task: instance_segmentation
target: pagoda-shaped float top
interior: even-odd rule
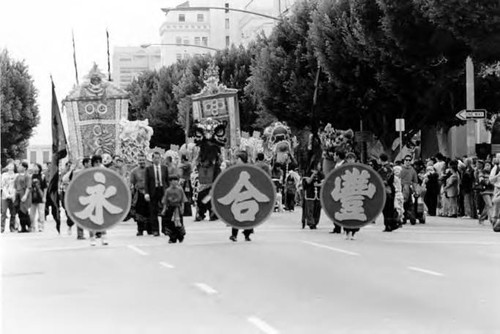
[[[232,95],[237,94],[238,90],[231,88],[227,88],[224,84],[220,83],[218,72],[218,67],[211,63],[206,71],[205,76],[204,83],[205,85],[199,94],[190,95],[193,100],[199,100],[197,99],[224,94],[228,94]]]
[[[122,89],[111,82],[106,80],[106,76],[101,72],[96,63],[95,63],[86,77],[85,75],[85,80],[82,84],[75,86],[69,94],[64,100],[65,101],[85,100],[106,99],[124,99],[128,98],[129,93]]]

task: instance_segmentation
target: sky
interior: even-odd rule
[[[138,46],[142,44],[160,42],[159,30],[165,16],[160,8],[173,7],[185,1],[181,0],[88,0],[82,1],[42,0],[16,0],[14,1],[5,1],[0,7],[2,14],[0,18],[0,49],[7,49],[11,57],[17,60],[24,60],[34,81],[38,94],[37,98],[41,121],[30,140],[30,144],[51,144],[50,116],[51,112],[51,91],[50,74],[53,78],[59,103],[68,95],[76,83],[73,59],[72,30],[75,38],[77,64],[80,84],[84,80],[84,76],[89,72],[92,65],[95,61],[103,73],[107,73],[106,28],[110,36],[110,52],[112,57],[114,46]],[[64,120],[67,115],[62,114]]]

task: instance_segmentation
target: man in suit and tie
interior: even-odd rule
[[[160,236],[160,226],[158,218],[161,202],[165,191],[168,187],[168,171],[166,166],[161,164],[161,156],[159,152],[154,152],[152,156],[153,161],[153,165],[146,167],[145,176],[145,199],[149,204],[150,217],[149,224],[146,231],[152,232],[154,236]],[[162,223],[161,227],[161,231],[164,232],[164,227]]]

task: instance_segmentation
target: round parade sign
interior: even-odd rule
[[[325,178],[320,194],[321,204],[327,215],[330,218],[337,224],[347,228],[360,228],[374,221],[381,213],[385,204],[386,196],[384,184],[382,179],[379,174],[370,167],[366,165],[358,163],[348,163],[334,169]]]
[[[273,210],[276,199],[276,192],[275,187],[269,175],[262,169],[252,165],[243,164],[230,167],[222,172],[215,181],[212,187],[211,201],[213,209],[219,218],[233,227],[240,229],[251,229],[264,222]]]
[[[65,203],[66,212],[72,220],[82,228],[93,231],[102,231],[107,230],[123,220],[129,212],[131,203],[131,196],[130,191],[122,177],[114,171],[109,169],[96,167],[82,170],[75,174],[73,179],[69,185],[64,199]]]

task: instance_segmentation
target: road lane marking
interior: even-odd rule
[[[302,241],[303,243],[311,245],[319,248],[323,248],[337,252],[353,256],[360,256],[360,254],[358,253],[353,252],[337,248],[331,247],[329,246],[316,243],[307,241]]]
[[[437,272],[421,268],[415,267],[407,267],[408,269],[419,272],[435,276],[444,276],[444,274]]]
[[[476,241],[464,241],[442,240],[402,240],[392,239],[388,239],[384,241],[386,241],[392,243],[397,243],[420,244],[445,244],[454,245],[452,244],[459,245],[474,245],[495,246],[500,246],[500,242]]]
[[[280,332],[279,331],[268,324],[264,321],[254,316],[252,316],[247,319],[247,320],[263,332],[267,334],[277,334]]]
[[[128,245],[128,248],[132,249],[134,251],[139,254],[144,256],[148,255],[148,253],[133,245]]]
[[[165,262],[160,262],[160,265],[169,269],[173,269],[176,268],[172,265]]]
[[[217,294],[218,293],[215,289],[204,283],[195,283],[194,285],[202,291],[209,295]]]

